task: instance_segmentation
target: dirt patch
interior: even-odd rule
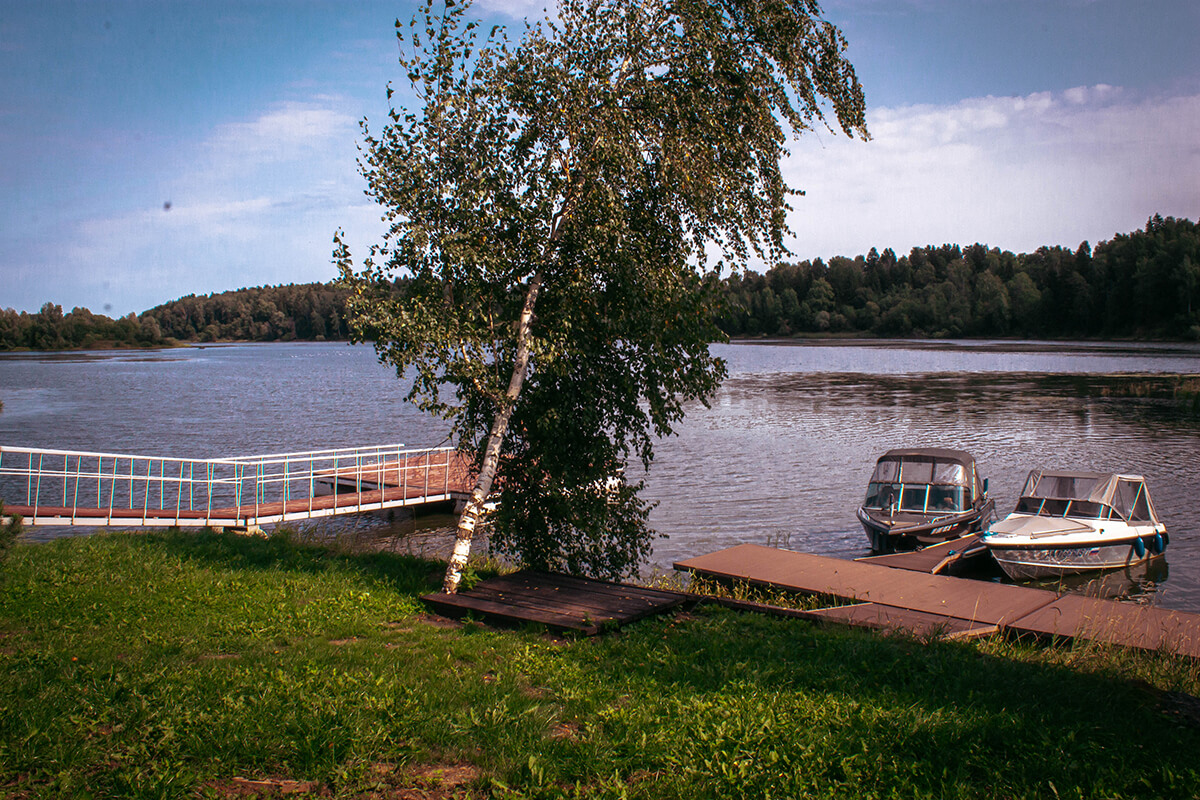
[[[526,698],[538,700],[544,700],[554,697],[553,692],[547,687],[534,686],[525,684],[519,687],[518,691]]]
[[[463,763],[447,763],[421,764],[404,767],[386,763],[378,763],[371,766],[371,772],[377,783],[373,790],[360,796],[365,800],[461,800],[471,796],[470,789],[479,783],[482,776],[481,770],[474,765]]]
[[[549,737],[555,740],[576,741],[580,738],[581,732],[581,728],[579,724],[573,721],[562,721],[553,726],[549,733]]]
[[[455,788],[475,783],[479,780],[482,774],[480,769],[474,765],[468,764],[434,764],[432,765],[416,765],[410,769],[410,774],[419,782],[433,786]]]
[[[206,787],[213,790],[219,798],[272,798],[292,796],[331,797],[332,795],[326,786],[314,781],[301,781],[284,778],[268,778],[256,779],[240,777],[234,777],[226,781],[209,782]]]
[[[329,641],[329,644],[336,646],[344,646],[358,641],[358,637],[351,637],[347,638],[339,639]]]
[[[415,618],[416,620],[436,628],[445,629],[459,629],[463,627],[463,622],[445,617],[424,613],[420,613]]]

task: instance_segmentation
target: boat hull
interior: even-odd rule
[[[1139,565],[1147,561],[1155,555],[1150,542],[1143,542],[1140,556],[1133,540],[1111,543],[1075,543],[1063,545],[1028,547],[1005,547],[989,543],[988,547],[994,559],[1009,578],[1015,581],[1043,579],[1094,571],[1118,569]]]
[[[879,553],[888,553],[900,550],[912,550],[981,532],[994,513],[992,504],[989,500],[983,506],[962,514],[934,519],[899,520],[870,512],[864,508],[858,508],[857,516],[870,543],[872,551]]]

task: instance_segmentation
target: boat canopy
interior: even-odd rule
[[[892,449],[878,459],[871,483],[891,483],[953,485],[974,488],[973,495],[983,494],[973,457],[964,451],[935,448]]]
[[[1030,507],[1024,500],[1061,501],[1082,501],[1112,508],[1128,521],[1143,521],[1157,523],[1158,519],[1152,504],[1143,476],[1106,473],[1065,472],[1032,470],[1025,484],[1018,510]],[[1051,504],[1042,502],[1043,508]],[[1090,513],[1085,516],[1099,516]]]

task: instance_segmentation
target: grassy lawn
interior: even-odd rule
[[[996,639],[973,643],[929,643],[700,606],[691,612],[645,620],[618,633],[591,639],[558,639],[536,630],[504,631],[427,616],[417,598],[440,585],[440,565],[400,555],[341,555],[288,540],[166,532],[146,535],[106,534],[13,548],[0,581],[0,796],[11,797],[635,797],[1174,798],[1200,795],[1200,678],[1196,664],[1182,659],[1089,647],[1048,648]]]

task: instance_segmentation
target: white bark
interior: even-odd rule
[[[459,520],[455,544],[444,578],[443,591],[448,594],[456,594],[469,555],[473,536],[485,503],[492,489],[503,444],[513,412],[527,374],[530,355],[531,331],[535,305],[542,283],[541,274],[534,274],[531,279],[517,328],[515,361],[504,403],[494,418],[476,484]]]

